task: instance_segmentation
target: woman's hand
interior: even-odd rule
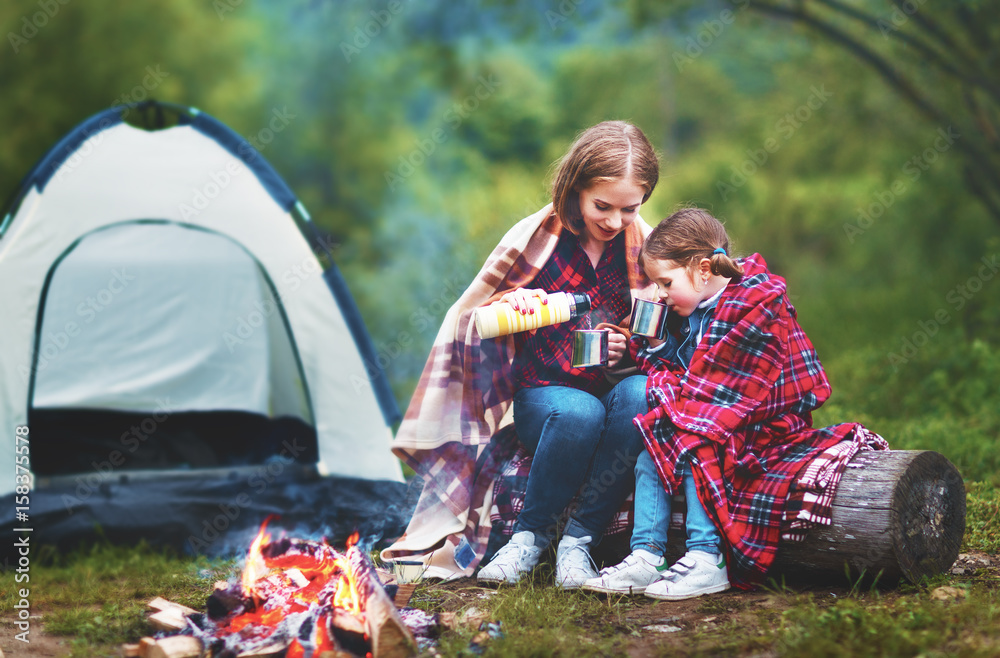
[[[608,367],[614,367],[619,363],[627,352],[628,344],[627,338],[622,334],[615,331],[610,331],[608,339]]]
[[[505,302],[510,303],[514,310],[519,312],[523,315],[533,314],[534,310],[529,302],[534,298],[538,298],[543,305],[548,303],[547,297],[548,295],[544,290],[538,289],[531,289],[519,288],[511,291],[502,296],[495,304]]]

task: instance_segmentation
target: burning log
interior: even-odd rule
[[[372,564],[365,553],[352,546],[348,551],[348,561],[354,574],[359,600],[363,602],[364,617],[369,637],[371,638],[373,658],[402,658],[416,654],[416,643],[412,634],[403,622],[392,599],[387,594],[379,581]]]
[[[240,582],[217,583],[206,603],[207,615],[158,598],[148,604],[155,612],[149,619],[157,629],[179,633],[163,639],[143,638],[136,653],[143,658],[184,658],[206,656],[217,658],[244,658],[268,656],[342,658],[364,656],[376,658],[400,658],[417,654],[416,640],[403,621],[367,555],[356,546],[357,536],[352,538],[344,555],[325,543],[284,538],[271,543],[265,522],[250,548]]]

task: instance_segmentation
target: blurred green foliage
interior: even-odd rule
[[[0,20],[7,42],[0,58],[0,121],[0,183],[8,192],[58,138],[87,116],[116,103],[148,97],[197,106],[252,139],[278,111],[293,117],[262,149],[329,237],[380,351],[391,356],[387,369],[401,406],[405,408],[441,319],[504,232],[517,220],[545,205],[550,168],[579,131],[602,119],[625,118],[641,126],[662,154],[662,181],[641,214],[653,224],[681,204],[700,204],[725,220],[740,253],[762,252],[773,270],[787,277],[792,299],[830,374],[835,396],[816,417],[822,424],[861,419],[897,447],[937,449],[956,462],[967,478],[1000,484],[997,441],[1000,424],[999,278],[982,266],[1000,253],[997,223],[965,184],[963,156],[940,133],[949,130],[915,110],[851,53],[788,24],[762,19],[733,5],[688,2],[666,14],[645,11],[650,3],[491,2],[476,6],[433,0],[425,3],[244,0],[83,3],[69,0],[30,33],[43,3],[3,3]],[[726,7],[735,20],[707,29]],[[888,3],[860,3],[878,15]]]

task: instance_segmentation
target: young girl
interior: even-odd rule
[[[608,368],[580,369],[571,367],[572,330],[601,322],[626,324],[634,296],[648,295],[652,287],[636,260],[644,236],[651,230],[639,216],[639,207],[649,198],[658,180],[658,160],[652,147],[639,128],[622,121],[608,121],[584,130],[561,161],[552,189],[553,203],[510,229],[467,291],[449,311],[398,435],[393,450],[426,479],[423,494],[405,535],[382,554],[389,559],[422,555],[429,576],[470,575],[486,548],[493,469],[500,458],[492,459],[500,422],[510,405],[518,441],[533,455],[524,501],[509,541],[477,575],[482,582],[515,583],[536,565],[545,547],[555,539],[556,525],[576,493],[618,465],[619,454],[631,454],[630,472],[643,442],[631,419],[646,412],[645,376],[622,378],[621,368],[633,365],[624,336],[612,332]],[[595,575],[588,547],[602,532],[632,488],[631,477],[616,477],[611,485],[600,485],[601,496],[588,496],[572,513],[556,550],[556,584],[573,589]],[[471,319],[474,308],[499,301],[509,302],[524,314],[532,312],[530,302],[556,291],[588,293],[593,311],[586,317],[526,333],[480,342]]]
[[[854,439],[840,455],[844,467],[857,449],[886,447],[884,441],[855,423],[813,430],[811,412],[829,397],[830,387],[813,347],[796,320],[796,312],[787,299],[784,279],[769,272],[759,253],[737,261],[730,257],[730,241],[721,223],[704,210],[689,208],[674,213],[651,231],[639,255],[640,264],[657,287],[659,299],[668,306],[668,334],[664,342],[633,336],[633,347],[641,370],[648,373],[649,413],[635,419],[648,449],[636,461],[635,521],[630,554],[621,564],[607,568],[584,585],[586,589],[611,593],[643,593],[656,599],[679,600],[726,590],[731,583],[747,588],[763,578],[774,559],[796,475],[812,458],[848,439]],[[671,494],[682,484],[687,503],[687,553],[667,570],[663,556],[670,519]]]

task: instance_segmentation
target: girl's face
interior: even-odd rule
[[[657,294],[661,302],[668,305],[669,309],[684,317],[690,316],[697,306],[709,296],[707,286],[703,285],[696,287],[692,275],[699,277],[699,284],[701,284],[700,273],[694,272],[671,261],[654,259],[647,257],[644,260],[644,270],[649,279],[657,285]]]
[[[585,246],[599,244],[603,245],[609,242],[632,223],[637,216],[645,194],[645,189],[629,177],[594,183],[579,193],[579,202],[584,224],[584,229],[580,237]]]

